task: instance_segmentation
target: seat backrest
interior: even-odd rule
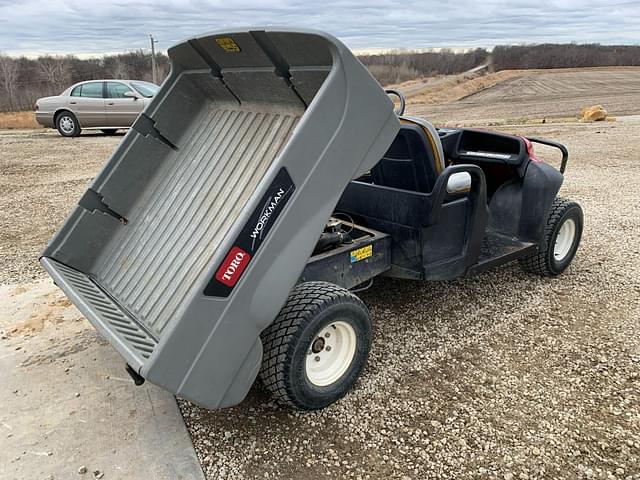
[[[441,144],[436,130],[429,122],[412,117],[402,117],[401,122],[401,127],[394,141],[381,160],[371,171],[372,179],[375,184],[406,190],[427,193],[431,192],[438,176],[444,168],[444,157]]]
[[[418,117],[410,116],[400,117],[401,124],[415,124],[421,126],[433,150],[436,169],[440,174],[446,167],[445,156],[437,129],[428,121]]]

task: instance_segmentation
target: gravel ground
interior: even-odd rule
[[[0,221],[0,264],[4,266],[0,271],[0,284],[24,282],[43,277],[44,273],[37,261],[39,254],[86,188],[89,182],[119,142],[123,136],[106,137],[101,134],[84,134],[80,137],[71,139],[61,137],[53,130],[0,130]]]
[[[640,120],[612,124],[518,127],[517,132],[565,140],[572,154],[562,195],[581,201],[587,215],[583,244],[571,268],[560,278],[544,279],[522,273],[515,264],[475,278],[439,284],[391,280],[382,281],[362,296],[372,312],[375,323],[374,342],[368,367],[356,389],[339,403],[320,412],[298,413],[276,406],[257,384],[242,406],[211,413],[184,402],[181,406],[208,478],[517,478],[640,478],[640,340],[637,334],[640,323],[640,248],[637,242],[640,226],[638,146],[631,140],[640,133]]]
[[[276,406],[257,384],[243,405],[211,413],[184,402],[180,403],[198,453],[208,478],[411,478],[640,478],[640,263],[640,215],[639,118],[624,118],[615,123],[523,126],[511,130],[565,141],[572,154],[562,195],[581,201],[587,218],[582,246],[571,268],[558,279],[543,279],[524,274],[513,264],[472,279],[441,283],[382,280],[361,296],[371,309],[376,328],[370,362],[355,390],[336,404],[320,412],[300,413]],[[0,133],[0,239],[1,283],[17,283],[43,276],[35,258],[119,139],[94,135],[64,140],[49,132]]]

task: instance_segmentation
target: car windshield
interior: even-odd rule
[[[159,90],[159,86],[151,83],[145,82],[131,82],[131,86],[139,93],[145,97],[149,98],[154,96]]]

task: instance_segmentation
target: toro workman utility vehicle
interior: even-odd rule
[[[216,32],[189,39],[168,50],[173,70],[42,254],[41,263],[58,285],[100,333],[119,351],[137,385],[146,379],[209,409],[233,405],[242,401],[257,376],[282,403],[304,409],[319,409],[339,399],[354,385],[366,362],[371,342],[371,320],[366,307],[354,293],[380,275],[421,281],[446,280],[471,275],[517,259],[526,271],[549,276],[559,275],[573,259],[581,237],[583,214],[578,204],[557,197],[567,160],[567,149],[555,142],[464,128],[435,128],[425,120],[404,116],[365,68],[340,41],[322,32],[270,28]],[[537,142],[555,146],[564,154],[560,171],[534,157],[532,144]]]

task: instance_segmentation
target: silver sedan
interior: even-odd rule
[[[43,126],[56,128],[62,136],[71,137],[79,135],[82,129],[100,129],[106,134],[114,134],[118,129],[130,127],[158,90],[158,86],[152,83],[134,80],[93,80],[78,83],[68,88],[58,96],[46,97],[38,99],[35,105],[35,118]]]

